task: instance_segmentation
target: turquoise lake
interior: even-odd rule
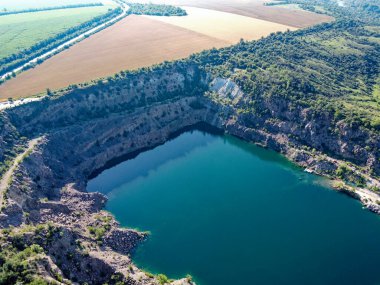
[[[172,278],[179,278],[191,273],[198,285],[311,284],[372,284],[380,284],[380,218],[361,207],[359,202],[328,188],[324,179],[304,172],[278,154],[228,136],[220,136],[198,131],[187,132],[164,144],[104,171],[88,183],[87,191],[100,191],[109,197],[106,207],[123,226],[135,228],[144,231],[150,231],[151,235],[135,252],[133,259],[138,266],[154,273],[163,273]]]

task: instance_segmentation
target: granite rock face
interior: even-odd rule
[[[379,159],[380,138],[375,134],[341,123],[335,124],[329,113],[311,114],[309,110],[291,106],[283,99],[264,100],[256,108],[266,110],[265,115],[240,111],[241,107],[247,105],[247,97],[231,79],[213,78],[195,66],[178,63],[168,68],[159,68],[146,73],[138,73],[83,89],[75,89],[58,98],[48,98],[38,102],[34,102],[3,112],[2,120],[4,127],[0,132],[0,144],[5,150],[23,141],[16,138],[22,136],[28,139],[43,137],[40,144],[20,163],[13,176],[13,180],[6,193],[6,204],[0,216],[0,227],[51,224],[55,229],[53,242],[46,243],[42,240],[29,238],[29,240],[42,245],[47,253],[47,257],[66,279],[80,283],[97,284],[108,282],[116,274],[127,284],[158,284],[158,280],[141,271],[132,264],[129,255],[137,245],[145,239],[146,234],[127,229],[121,229],[112,216],[102,210],[107,200],[101,193],[86,193],[87,180],[109,166],[165,142],[173,136],[187,129],[205,125],[272,149],[282,153],[301,166],[306,167],[319,174],[334,177],[342,158],[375,173],[380,174]],[[375,212],[380,210],[376,203],[369,203],[368,207]],[[171,284],[191,284],[191,280],[187,278]],[[376,179],[370,179],[373,185],[380,185]],[[13,140],[8,139],[11,132]]]

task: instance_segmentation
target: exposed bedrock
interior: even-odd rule
[[[294,106],[279,97],[263,100],[249,111],[245,108],[250,101],[233,81],[220,78],[214,80],[196,66],[177,63],[168,68],[157,68],[152,71],[130,74],[125,77],[82,89],[76,89],[63,96],[26,104],[3,113],[2,120],[4,127],[1,132],[0,144],[6,149],[8,144],[15,145],[16,133],[27,138],[43,137],[41,143],[18,165],[6,194],[6,205],[0,216],[1,227],[51,223],[61,236],[51,243],[44,243],[44,237],[35,241],[44,247],[48,256],[67,279],[81,283],[100,284],[118,272],[126,284],[158,284],[156,279],[139,270],[131,263],[129,255],[135,246],[145,238],[145,234],[130,229],[120,229],[116,221],[107,213],[102,211],[107,199],[100,193],[86,193],[86,184],[89,177],[119,160],[163,143],[179,132],[200,124],[206,124],[241,138],[273,149],[286,155],[298,164],[325,175],[333,175],[338,167],[337,159],[344,159],[366,168],[376,174],[380,174],[379,159],[380,140],[377,135],[356,127],[334,122],[333,117],[327,113],[311,114],[309,110]],[[183,279],[179,284],[190,284],[190,279]],[[374,179],[370,181],[378,186],[378,180]]]

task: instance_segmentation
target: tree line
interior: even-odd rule
[[[126,4],[130,7],[129,14],[142,15],[167,16],[186,16],[187,14],[185,10],[179,7],[174,6],[170,5],[160,4],[150,4],[128,3]]]
[[[34,8],[19,10],[14,10],[8,11],[7,9],[3,9],[3,11],[0,11],[0,16],[4,16],[8,15],[26,13],[37,12],[54,10],[63,9],[77,8],[90,7],[103,6],[103,4],[99,2],[100,3],[88,3],[68,5],[60,6],[46,7],[38,8]]]
[[[351,0],[333,1],[319,0],[282,0],[278,1],[265,3],[265,5],[270,6],[282,5],[291,4],[296,4],[302,9],[317,13],[324,13],[339,19],[356,20],[362,22],[372,23],[380,21],[380,2],[377,0],[365,0],[363,1]]]

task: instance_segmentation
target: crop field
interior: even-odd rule
[[[311,13],[298,9],[263,6],[264,0],[210,0],[206,1],[194,0],[165,0],[165,4],[183,4],[189,16],[179,17],[129,16],[121,21],[62,52],[32,69],[24,72],[0,86],[0,99],[25,97],[45,92],[47,88],[53,89],[59,89],[71,84],[76,84],[111,75],[121,70],[134,69],[160,63],[166,60],[173,60],[187,57],[191,54],[207,49],[224,47],[236,43],[242,38],[246,40],[255,40],[277,31],[293,30],[325,21],[331,21],[330,17],[322,15]],[[150,2],[162,4],[164,0],[137,0],[136,2]],[[100,9],[96,8],[79,8],[81,9]]]
[[[32,0],[34,1],[28,0],[1,0],[0,3],[0,10],[4,10],[5,9],[9,11],[13,11],[27,9],[44,8],[49,7],[53,7],[69,5],[82,4],[96,3],[101,2],[108,5],[108,4],[112,3],[114,3],[108,0]]]
[[[3,100],[12,97],[24,97],[43,92],[48,88],[53,89],[59,89],[71,84],[79,83],[110,75],[124,69],[134,69],[162,62],[166,60],[173,60],[187,57],[193,53],[208,49],[228,46],[236,43],[242,38],[249,40],[257,39],[276,31],[283,31],[296,28],[275,23],[223,12],[191,7],[186,7],[189,16],[181,17],[130,16],[120,22],[61,53],[48,60],[35,68],[22,73],[15,78],[0,86],[0,96]]]
[[[134,0],[134,2],[148,3],[151,2],[159,4],[165,3],[168,4],[184,6],[189,6],[225,12],[254,18],[290,26],[299,28],[303,28],[324,22],[328,22],[333,20],[333,18],[329,16],[310,12],[299,9],[293,9],[290,7],[264,6],[263,3],[271,1],[265,0],[209,0],[205,1],[201,0]]]
[[[10,97],[18,98],[43,92],[48,88],[53,89],[61,88],[71,84],[83,82],[113,74],[121,70],[143,67],[169,60],[184,58],[193,53],[206,49],[217,48],[230,45],[229,42],[221,40],[172,25],[140,16],[131,15],[107,29],[100,32],[49,59],[33,69],[23,72],[15,78],[0,85],[0,98],[4,100]]]
[[[0,40],[1,44],[0,53],[0,59],[8,56],[19,51],[29,47],[38,42],[46,39],[66,30],[71,27],[78,25],[104,13],[106,13],[109,7],[105,6],[101,6],[99,7],[90,7],[67,9],[46,11],[0,16]]]
[[[189,14],[185,17],[171,17],[145,16],[167,23],[187,29],[213,37],[235,44],[241,39],[248,40],[255,40],[268,35],[272,32],[291,30],[296,30],[293,27],[262,20],[244,16],[229,13],[206,9],[191,7],[182,7]]]

